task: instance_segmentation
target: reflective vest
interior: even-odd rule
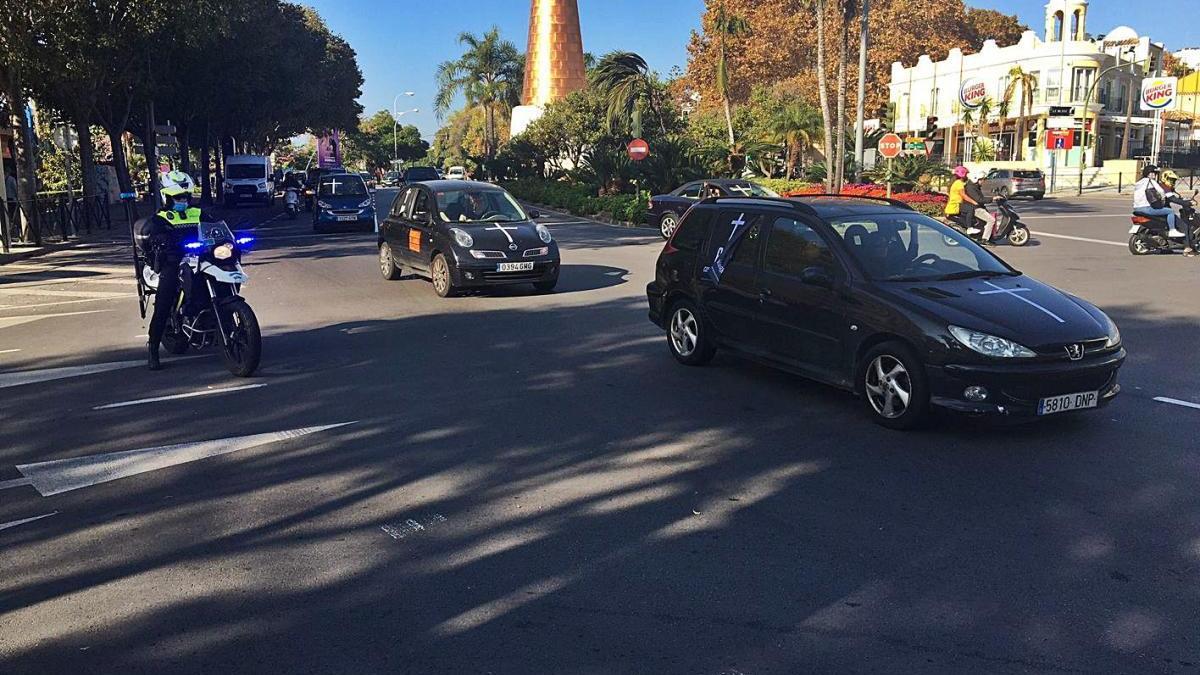
[[[193,226],[197,226],[201,221],[201,209],[197,207],[189,207],[183,214],[173,210],[167,210],[159,211],[156,215],[166,221],[173,229],[182,227]]]

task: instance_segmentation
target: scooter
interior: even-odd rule
[[[195,237],[183,241],[184,256],[177,270],[164,270],[164,273],[179,274],[182,297],[167,321],[161,344],[171,354],[182,354],[191,349],[203,349],[214,345],[220,349],[227,368],[236,376],[248,377],[257,370],[261,356],[261,333],[257,318],[250,306],[240,295],[240,287],[249,281],[240,263],[242,252],[254,239],[247,235],[235,236],[224,222],[198,224]],[[135,254],[142,316],[145,317],[149,297],[157,291],[160,277],[141,255]]]
[[[1180,205],[1180,214],[1177,224],[1186,233],[1190,231],[1191,237],[1175,238],[1168,237],[1169,226],[1165,217],[1139,215],[1134,213],[1131,218],[1130,238],[1128,244],[1130,252],[1134,255],[1143,255],[1181,251],[1190,243],[1194,247],[1200,244],[1200,221],[1195,206],[1195,198],[1200,191],[1197,191],[1190,200],[1178,199],[1174,202]]]
[[[299,189],[294,187],[288,187],[285,192],[285,208],[288,215],[289,219],[295,220],[298,216],[300,208],[300,198]]]
[[[1030,232],[1026,225],[1020,222],[1019,215],[1011,206],[1007,198],[997,195],[985,207],[994,217],[996,221],[990,244],[1006,238],[1011,245],[1020,247],[1026,245],[1030,238]],[[947,224],[969,237],[977,243],[983,244],[983,233],[984,223],[977,217],[974,221],[975,228],[980,232],[968,233],[956,219],[948,219]],[[953,238],[946,237],[947,244],[953,245]]]

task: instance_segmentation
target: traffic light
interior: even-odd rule
[[[938,116],[928,116],[926,119],[926,126],[925,130],[927,134],[931,134],[935,132],[937,128]]]

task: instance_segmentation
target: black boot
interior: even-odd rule
[[[158,371],[162,369],[159,357],[159,348],[158,344],[148,343],[148,368],[152,371]]]

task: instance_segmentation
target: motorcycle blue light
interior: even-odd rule
[[[193,241],[194,242],[187,242],[183,245],[186,249],[193,250],[202,248],[205,245],[201,242],[197,242]]]
[[[234,241],[239,245],[245,245],[251,243],[255,239],[250,236],[243,236],[238,238]]]

